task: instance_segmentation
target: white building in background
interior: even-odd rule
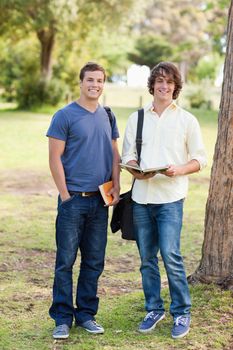
[[[140,65],[132,64],[127,71],[127,85],[130,87],[147,87],[147,84],[148,78],[150,74],[150,69],[148,66],[142,65],[144,66],[138,66]]]

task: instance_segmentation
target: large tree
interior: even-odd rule
[[[2,0],[0,4],[0,31],[10,33],[11,36],[16,35],[18,28],[24,37],[26,33],[35,33],[40,43],[41,48],[40,61],[42,79],[49,80],[52,75],[52,67],[53,63],[52,56],[56,41],[58,37],[64,41],[60,43],[65,46],[66,41],[71,37],[81,41],[89,35],[90,31],[95,30],[97,27],[104,30],[107,25],[110,31],[115,30],[120,23],[126,21],[131,15],[132,9],[134,5],[138,6],[138,2],[134,0],[127,0],[120,2],[117,0],[107,0],[103,1],[93,0]]]
[[[77,19],[77,12],[78,8],[75,0],[64,1],[60,0],[3,0],[1,4],[1,16],[7,17],[8,21],[3,28],[9,37],[15,37],[15,32],[19,39],[20,38],[31,33],[35,33],[40,43],[41,50],[40,53],[41,78],[47,80],[51,79],[52,71],[52,54],[54,47],[57,33],[62,30],[66,31],[68,26],[69,27],[73,25]]]
[[[231,2],[228,16],[227,39],[227,47],[224,70],[224,77],[219,115],[218,120],[218,132],[211,175],[209,194],[206,207],[205,228],[205,233],[202,251],[202,258],[199,266],[194,275],[191,276],[191,280],[198,280],[205,283],[209,283],[213,282],[232,289],[233,287],[233,0]]]

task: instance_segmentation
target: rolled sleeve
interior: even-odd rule
[[[194,159],[198,161],[200,165],[200,170],[207,166],[207,157],[203,141],[199,124],[197,120],[193,118],[193,119],[189,126],[188,131],[188,136],[187,141],[188,151],[190,158],[190,160]]]

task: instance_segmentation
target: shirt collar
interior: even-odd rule
[[[173,100],[170,105],[165,109],[170,110],[175,110],[177,107],[177,103],[176,105],[175,100]],[[152,102],[145,107],[145,111],[149,111],[150,110],[151,112],[155,112],[154,111],[153,103]]]

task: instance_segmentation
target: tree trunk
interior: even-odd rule
[[[211,174],[209,194],[206,207],[204,243],[202,249],[202,256],[200,264],[195,273],[188,278],[190,282],[200,281],[206,283],[216,283],[226,288],[233,289],[233,0],[232,0],[229,11],[227,35],[227,49],[224,70],[224,77],[219,115],[218,120],[218,132]]]
[[[41,75],[43,80],[48,81],[51,79],[52,75],[52,51],[54,46],[55,40],[55,31],[54,27],[51,23],[48,29],[42,29],[36,32],[41,45]]]

